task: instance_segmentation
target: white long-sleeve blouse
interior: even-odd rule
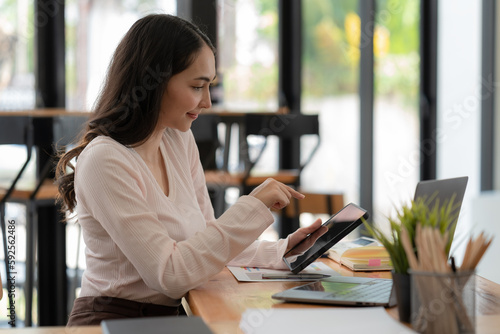
[[[220,217],[215,219],[195,141],[191,131],[183,132],[168,128],[163,136],[160,148],[165,161],[169,183],[169,196],[165,195],[141,157],[134,149],[122,145],[108,137],[102,136],[95,138],[78,157],[75,173],[75,188],[77,203],[77,217],[82,229],[85,244],[86,266],[83,276],[80,296],[107,296],[172,306],[179,305],[181,297],[222,270],[225,265],[246,265],[276,268],[285,268],[281,258],[287,246],[287,238],[276,242],[256,241],[259,236],[274,220],[268,208],[259,200],[251,196],[243,196]]]

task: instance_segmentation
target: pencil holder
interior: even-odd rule
[[[411,324],[413,329],[420,333],[475,333],[475,272],[459,272],[441,273],[417,271],[410,270],[411,280]]]

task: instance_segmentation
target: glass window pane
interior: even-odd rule
[[[115,0],[90,1],[85,0],[66,0],[65,6],[66,28],[66,84],[67,108],[71,110],[90,110],[98,94],[103,81],[112,55],[118,43],[134,22],[142,16],[155,12],[176,14],[176,0],[129,0],[125,1]]]
[[[473,234],[480,233],[482,228],[491,224],[473,214],[479,206],[480,186],[481,172],[480,167],[481,137],[481,105],[483,96],[482,87],[498,87],[494,77],[481,77],[481,33],[482,19],[481,14],[482,6],[481,2],[462,1],[458,2],[443,1],[438,4],[438,39],[439,43],[438,64],[438,74],[437,133],[437,178],[445,178],[459,176],[470,176],[454,238],[454,242],[451,250],[459,264],[464,253],[468,238]],[[467,20],[460,20],[466,14]]]
[[[374,118],[374,195],[374,221],[381,222],[386,216],[394,214],[394,206],[412,199],[420,173],[419,92],[419,68],[420,64],[419,45],[420,0],[379,0],[376,4],[376,18],[374,36],[374,63],[375,81]]]
[[[34,75],[34,21],[33,19],[34,7],[31,1],[24,0],[20,1],[8,0],[0,0],[0,110],[22,110],[34,108],[35,104]]]
[[[346,202],[356,202],[359,197],[359,100],[358,96],[359,58],[359,16],[357,15],[358,1],[328,0],[303,1],[303,48],[302,71],[302,113],[318,113],[320,118],[321,145],[312,161],[304,170],[301,180],[302,187],[308,191],[329,192],[344,192]]]
[[[277,110],[278,104],[277,92],[278,82],[278,0],[219,0],[218,5],[218,76],[222,78],[223,95],[219,99],[227,110]]]

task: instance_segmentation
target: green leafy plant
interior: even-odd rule
[[[385,247],[390,256],[394,268],[394,272],[404,274],[408,273],[409,265],[407,257],[401,239],[402,230],[406,229],[411,240],[413,249],[415,249],[415,236],[416,226],[420,223],[422,227],[426,226],[430,226],[439,230],[442,235],[446,236],[447,242],[445,252],[448,257],[458,217],[458,207],[453,204],[454,198],[440,205],[438,200],[431,206],[434,196],[428,199],[420,198],[407,205],[404,205],[397,210],[396,218],[388,218],[390,230],[389,233],[384,232],[382,228],[371,224],[366,221],[363,222],[367,231]]]

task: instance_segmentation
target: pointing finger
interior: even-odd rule
[[[288,186],[286,186],[286,188],[292,197],[296,198],[297,199],[301,199],[305,198],[305,195],[292,188]]]

